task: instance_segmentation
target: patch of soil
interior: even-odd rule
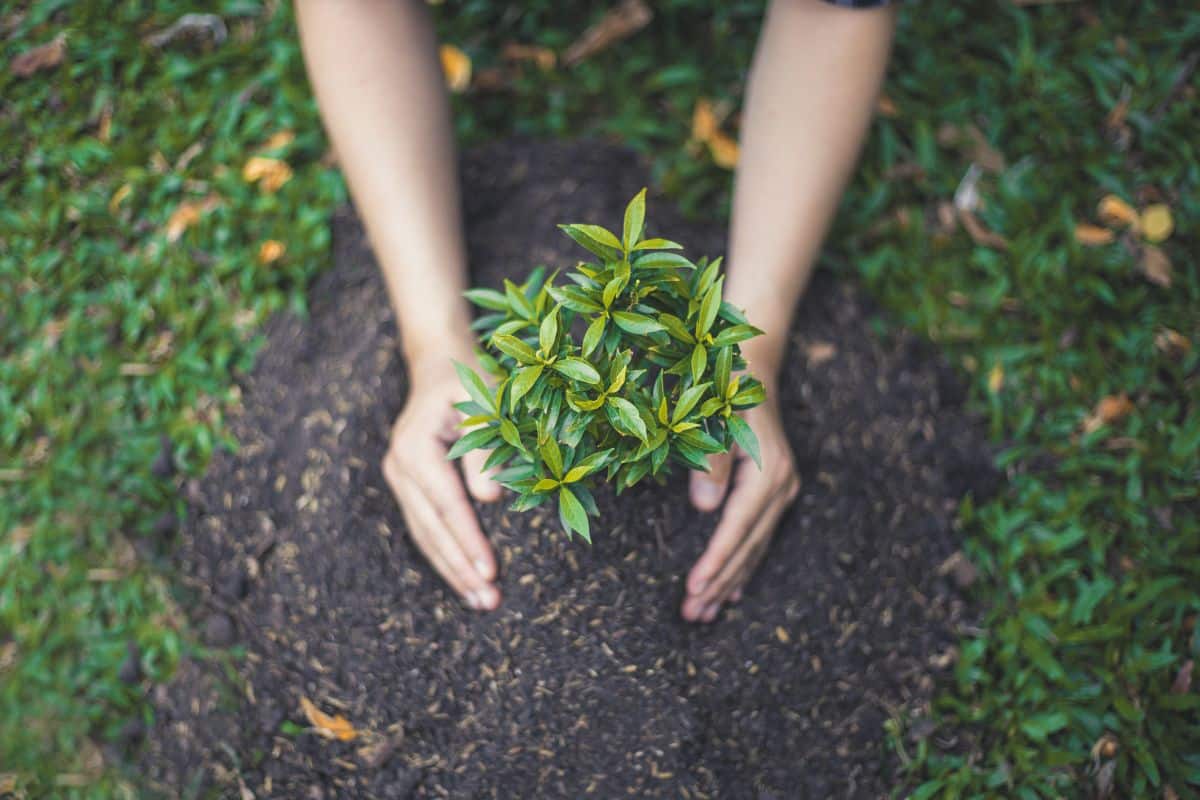
[[[968,611],[951,579],[936,570],[956,548],[951,524],[959,498],[995,484],[981,428],[961,409],[962,391],[949,369],[908,333],[874,334],[872,308],[855,286],[819,274],[798,312],[781,399],[804,486],[744,599],[710,626],[685,624],[678,616],[683,577],[702,550],[716,520],[689,507],[684,475],[616,497],[602,492],[592,547],[566,540],[551,513],[513,514],[499,504],[478,509],[502,563],[503,608],[484,615],[462,608],[414,549],[378,467],[391,423],[404,399],[406,379],[383,286],[359,224],[348,211],[335,220],[335,265],[311,289],[311,318],[276,317],[232,425],[242,450],[215,457],[205,480],[192,486],[192,511],[177,548],[185,580],[197,587],[196,622],[214,646],[236,642],[246,652],[229,681],[213,661],[186,661],[175,682],[156,691],[157,721],[140,759],[150,780],[179,793],[203,785],[238,798],[243,787],[258,797],[500,798],[657,797],[779,798],[883,795],[894,765],[883,744],[887,716],[925,703]],[[594,144],[516,142],[494,144],[465,156],[463,171],[471,256],[477,282],[495,286],[539,263],[572,264],[581,254],[554,226],[563,220],[619,224],[624,204],[645,181],[646,169],[626,150]],[[692,256],[723,253],[723,230],[683,220],[664,199],[649,205],[650,233],[683,241]],[[335,742],[304,731],[301,696],[357,726],[359,739]]]

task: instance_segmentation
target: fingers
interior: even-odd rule
[[[495,579],[496,567],[493,551],[481,528],[454,467],[443,459],[425,466],[415,481],[439,513],[449,534],[457,541],[461,550],[469,560],[472,568],[486,583]]]
[[[487,474],[483,472],[483,466],[490,451],[474,450],[462,456],[462,469],[467,488],[471,495],[481,502],[493,502],[499,499],[501,495],[501,487]]]
[[[400,504],[414,541],[436,570],[470,607],[478,609],[493,609],[499,604],[499,593],[489,580],[495,575],[495,564],[491,549],[483,537],[453,469],[441,459],[440,465],[450,472],[448,477],[443,471],[439,479],[431,482],[442,488],[435,493],[413,479],[392,453],[384,461],[384,471],[390,486]],[[465,531],[462,536],[455,535],[455,528]],[[433,466],[426,460],[426,467]]]
[[[701,595],[750,530],[761,511],[769,486],[760,481],[747,481],[732,489],[725,510],[705,551],[689,573],[686,585],[688,595]],[[747,460],[738,471],[744,475],[747,463],[752,470],[755,466]]]
[[[701,511],[710,512],[715,510],[719,507],[727,489],[733,459],[730,454],[725,453],[710,457],[710,472],[692,471],[690,479],[690,497],[694,506]]]

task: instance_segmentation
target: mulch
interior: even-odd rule
[[[183,796],[319,798],[777,798],[887,795],[898,761],[885,745],[884,722],[892,715],[921,712],[953,662],[957,628],[974,620],[953,573],[938,569],[958,549],[953,519],[964,494],[987,495],[997,482],[982,427],[963,410],[964,391],[953,371],[911,333],[886,325],[854,282],[819,273],[797,314],[780,398],[804,486],[744,598],[710,626],[687,624],[678,617],[685,573],[702,550],[717,518],[690,508],[683,475],[618,496],[601,490],[592,546],[564,539],[551,512],[512,513],[500,503],[478,509],[501,562],[503,607],[485,615],[463,608],[414,549],[378,466],[407,385],[387,298],[360,225],[349,210],[334,219],[334,264],[311,286],[308,318],[283,313],[271,322],[253,373],[242,377],[243,404],[229,422],[241,449],[215,456],[204,479],[189,484],[189,516],[172,548],[189,614],[214,650],[186,659],[173,682],[152,689],[157,718],[136,758],[149,782]],[[463,174],[470,250],[477,283],[494,286],[539,264],[572,265],[580,254],[554,223],[579,220],[618,226],[624,204],[646,181],[646,168],[631,152],[605,144],[518,141],[495,143],[464,155]],[[650,198],[649,233],[682,241],[693,257],[724,252],[723,229],[686,220],[663,199]],[[316,735],[301,709],[301,697],[353,724],[358,737],[344,742]]]

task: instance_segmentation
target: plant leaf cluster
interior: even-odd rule
[[[484,468],[500,468],[495,479],[518,494],[512,508],[521,512],[554,500],[563,529],[590,541],[589,515],[599,514],[590,486],[600,478],[622,491],[649,477],[661,481],[672,464],[707,471],[707,456],[727,452],[735,443],[758,462],[759,446],[752,429],[735,412],[758,405],[766,398],[763,383],[747,374],[738,344],[762,333],[722,297],[721,259],[693,262],[679,253],[681,245],[665,239],[645,237],[645,188],[626,207],[621,236],[595,224],[566,224],[559,227],[592,256],[563,276],[539,266],[522,285],[505,280],[504,290],[474,288],[465,295],[486,312],[475,322],[483,348],[479,362],[496,379],[492,386],[467,366],[455,365],[471,400],[458,404],[468,430],[448,453],[453,459],[480,447],[491,451]]]

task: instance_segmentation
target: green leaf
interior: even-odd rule
[[[559,492],[559,502],[560,518],[568,525],[568,530],[573,529],[579,533],[587,542],[591,543],[588,517],[581,503],[567,486],[561,486]]]
[[[688,344],[693,344],[695,339],[683,321],[677,316],[667,313],[663,313],[658,316],[658,320],[672,337]]]
[[[619,260],[623,255],[622,245],[615,235],[601,226],[586,224],[569,224],[557,226],[576,242],[605,261],[612,261]]]
[[[1019,723],[1021,728],[1030,738],[1040,742],[1046,740],[1048,736],[1060,730],[1069,724],[1069,718],[1064,712],[1050,712],[1031,716]]]
[[[627,372],[627,366],[621,365],[619,369],[612,378],[607,389],[607,393],[612,394],[619,392],[626,382]]]
[[[645,212],[645,203],[646,189],[644,188],[637,193],[627,206],[624,214],[623,227],[623,241],[625,250],[628,251],[637,244],[641,237],[643,231]]]
[[[740,407],[746,407],[760,404],[765,401],[766,397],[765,389],[762,384],[756,382],[738,391],[731,400],[731,404]]]
[[[530,392],[543,370],[543,365],[537,364],[522,368],[516,371],[510,394],[509,406],[514,416],[519,415],[518,404],[523,397]]]
[[[671,425],[676,424],[684,420],[711,386],[711,382],[705,382],[691,387],[683,392],[676,404],[671,417]]]
[[[631,263],[634,270],[658,269],[696,269],[695,264],[681,255],[668,252],[652,252],[639,257]]]
[[[716,347],[720,347],[737,343],[763,334],[763,331],[751,325],[736,325],[727,328],[714,336],[712,346]]]
[[[644,422],[633,403],[621,397],[609,397],[607,401],[608,405],[613,408],[622,426],[626,432],[637,437],[644,442],[647,438],[647,430]]]
[[[563,463],[561,451],[557,441],[553,436],[548,436],[538,448],[544,462],[555,477],[561,479],[563,471]]]
[[[610,448],[592,454],[582,459],[568,471],[563,480],[564,483],[574,483],[605,465],[614,451]]]
[[[748,455],[752,458],[761,471],[762,466],[759,443],[757,437],[749,425],[739,416],[735,414],[727,418],[729,430],[738,446]]]
[[[548,356],[552,354],[553,349],[559,331],[557,308],[556,308],[542,320],[539,329],[539,345],[542,352]]]
[[[514,336],[506,334],[496,334],[491,339],[492,344],[498,349],[523,364],[538,364],[537,355],[531,347],[521,340]]]
[[[547,492],[556,488],[560,485],[558,480],[547,478],[543,478],[536,483],[532,488],[532,491],[537,492]]]
[[[603,336],[607,319],[602,316],[597,316],[589,325],[582,342],[582,354],[585,358],[589,356],[593,353],[600,342]]]
[[[532,304],[519,287],[515,285],[512,281],[506,279],[504,282],[506,298],[511,309],[526,320],[532,320],[535,316],[535,310]]]
[[[557,287],[548,287],[547,291],[556,302],[570,310],[582,313],[599,313],[603,307],[582,290],[574,287],[561,288]]]
[[[606,309],[610,308],[613,302],[625,286],[626,280],[620,276],[612,278],[605,286],[602,295],[603,307]]]
[[[486,427],[467,432],[454,443],[447,455],[447,459],[453,460],[459,458],[466,453],[476,449],[483,448],[499,440],[498,429],[494,427]]]
[[[732,347],[727,346],[720,348],[717,354],[714,372],[714,383],[718,396],[725,397],[727,388],[729,387],[732,362]]]
[[[715,397],[707,400],[701,405],[698,413],[703,419],[711,416],[719,411],[725,406],[721,399]]]
[[[722,276],[713,285],[704,296],[697,321],[696,334],[698,340],[708,333],[716,319],[721,303],[721,294],[724,277]]]
[[[594,385],[600,383],[600,375],[590,363],[582,359],[574,357],[559,358],[551,367],[571,379]]]
[[[713,261],[697,276],[695,285],[693,288],[693,295],[699,297],[705,295],[717,277],[720,265],[722,260],[719,258]]]
[[[505,294],[495,290],[486,288],[472,288],[463,293],[466,298],[475,305],[492,310],[510,312],[510,305]]]
[[[699,381],[703,375],[707,364],[707,350],[702,343],[697,343],[693,350],[691,360],[691,375],[694,382]]]
[[[617,326],[629,333],[644,335],[659,331],[665,330],[664,326],[648,316],[633,312],[618,311],[612,313],[612,317]]]
[[[632,248],[635,251],[668,249],[673,250],[683,249],[681,245],[669,240],[661,238],[651,238],[640,241],[636,246]]]
[[[494,416],[499,412],[492,395],[485,383],[473,370],[457,361],[452,361],[460,381],[473,401],[486,409]]]
[[[520,439],[519,431],[514,423],[510,419],[501,418],[499,422],[499,427],[501,435],[504,440],[515,448],[521,451],[525,451],[525,448]]]

